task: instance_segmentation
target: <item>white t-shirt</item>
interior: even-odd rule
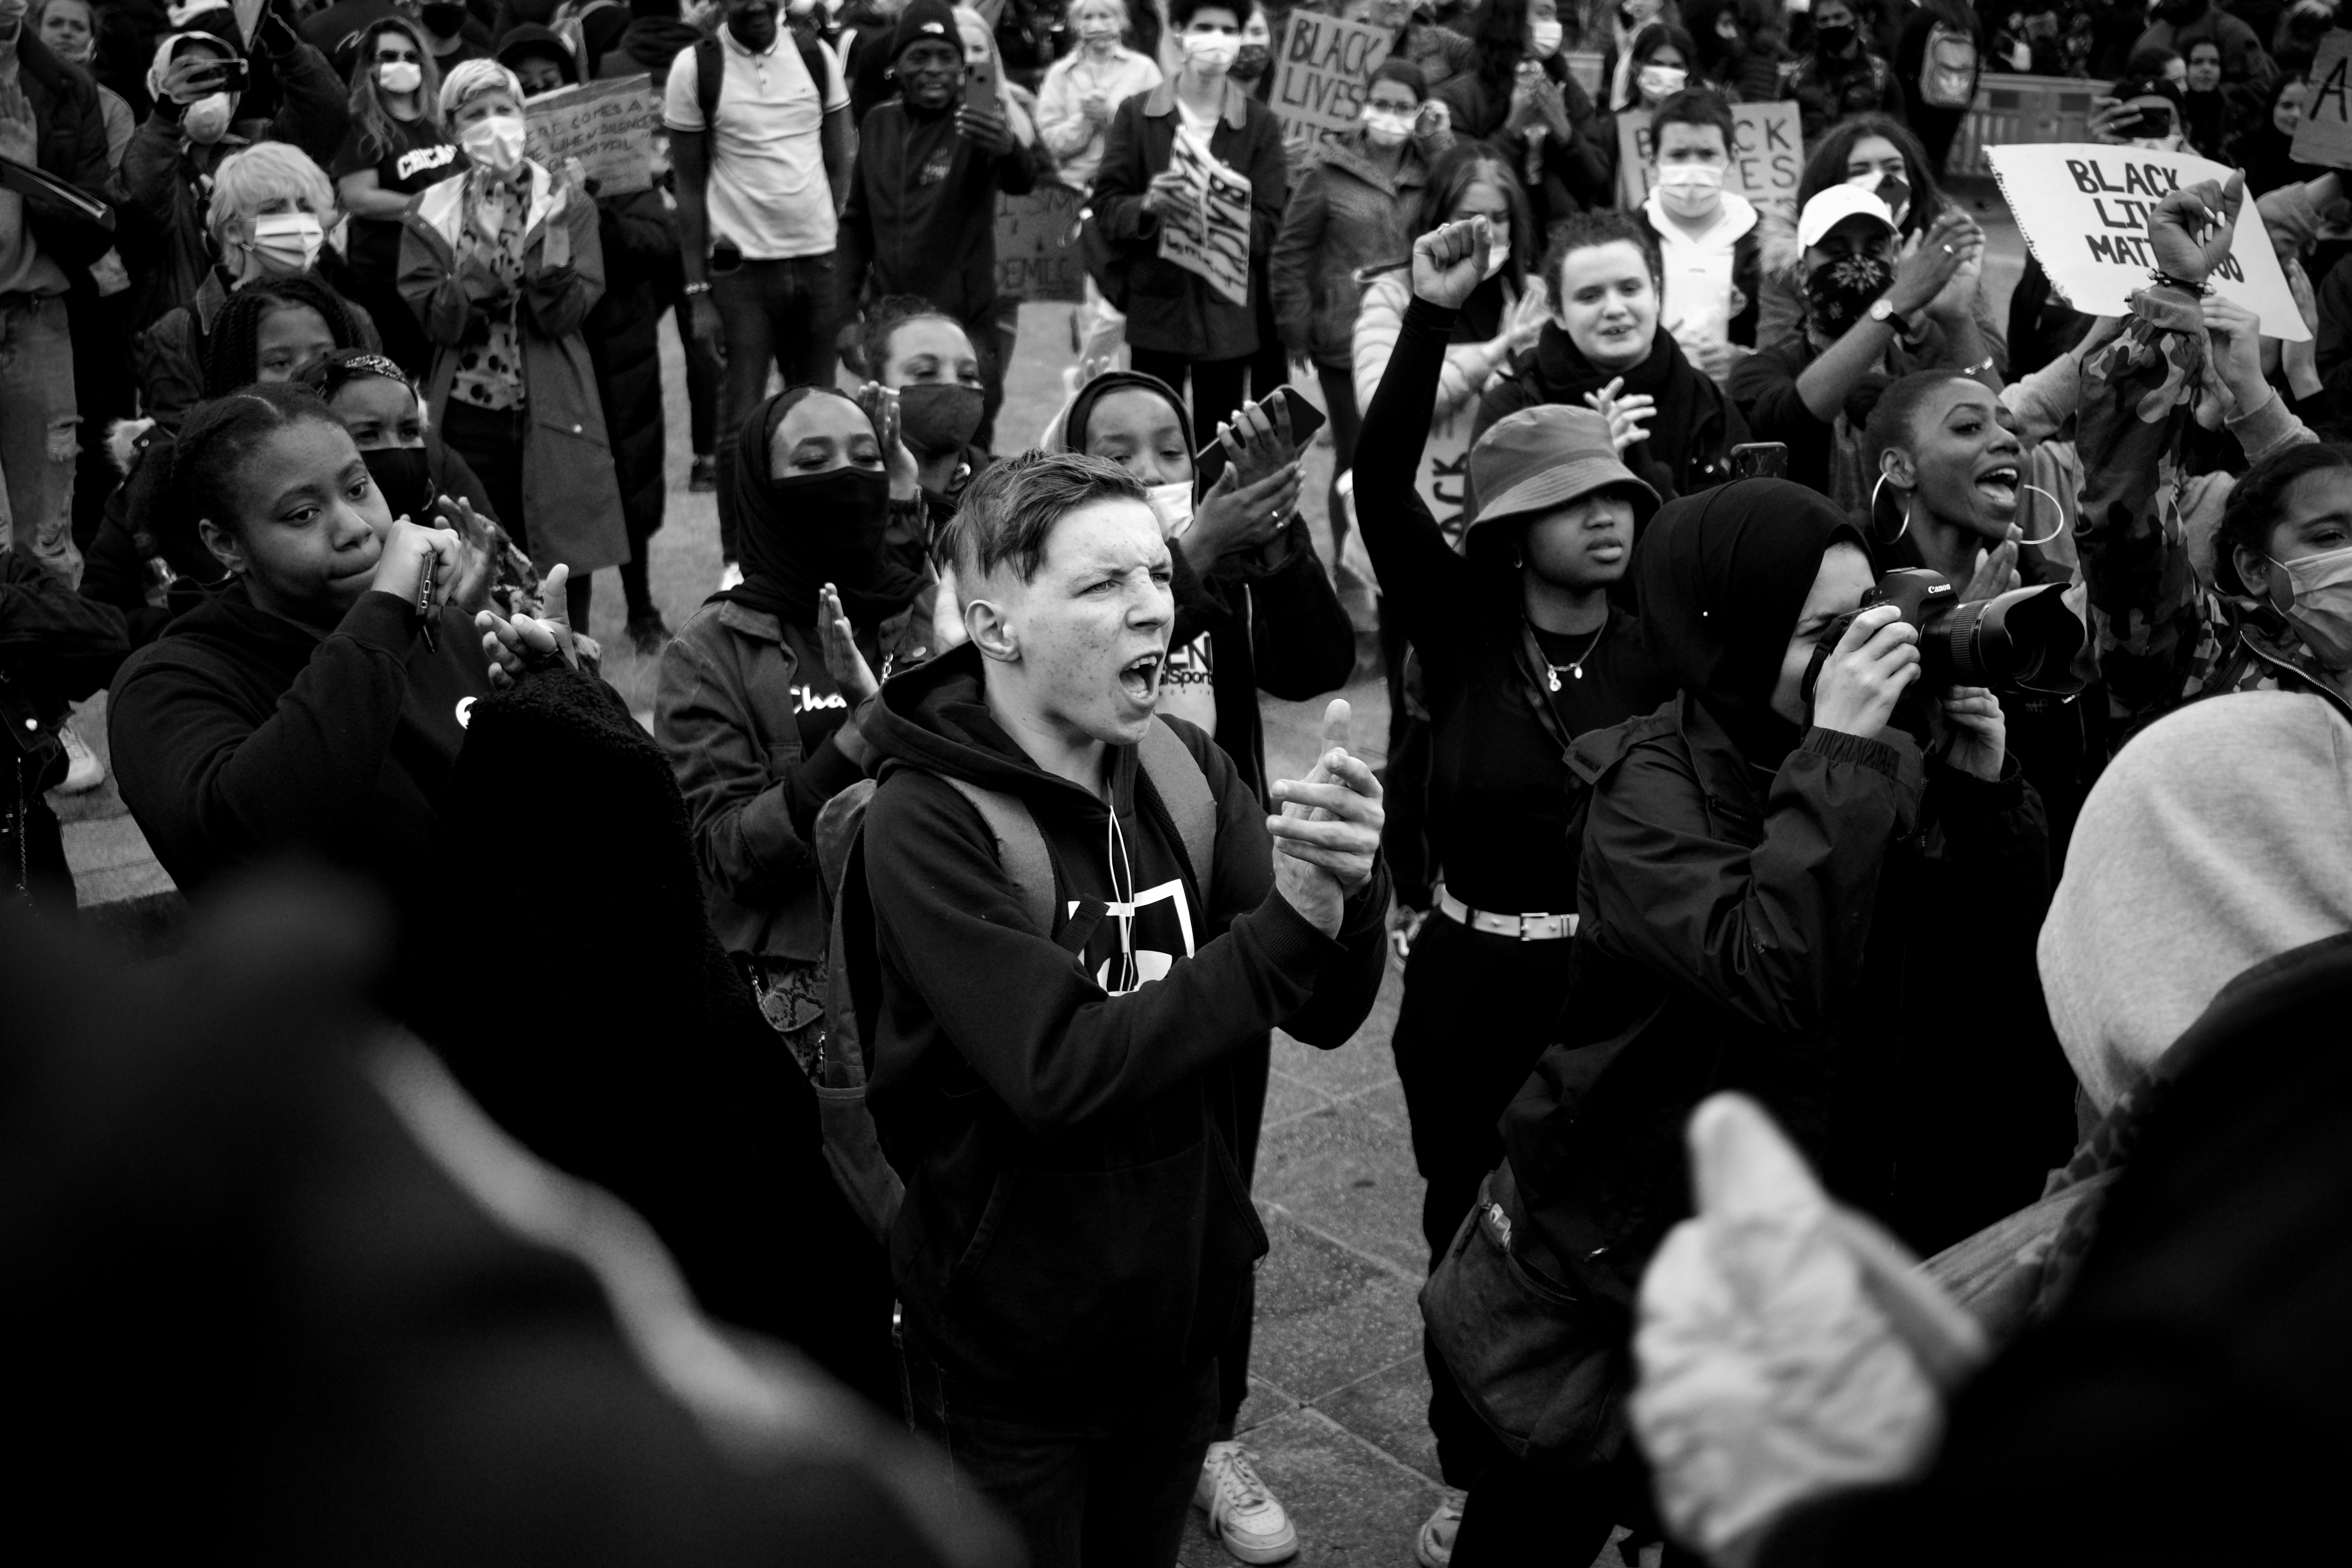
[[[730,238],[748,260],[824,256],[836,247],[836,216],[822,154],[821,126],[824,113],[847,108],[848,95],[836,60],[821,46],[815,52],[825,65],[822,98],[788,29],[781,28],[770,50],[754,55],[722,26],[725,72],[711,142],[707,200],[712,240]],[[699,102],[696,48],[688,47],[673,62],[665,90],[663,121],[673,132],[705,131]]]

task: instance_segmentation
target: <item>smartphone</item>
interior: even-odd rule
[[[977,110],[983,110],[992,114],[1001,114],[1000,91],[992,63],[985,62],[968,68],[963,92],[962,102],[965,107]]]
[[[249,84],[249,72],[247,61],[233,58],[218,62],[214,81],[214,90],[242,94]]]
[[[2135,117],[2116,121],[2110,129],[2110,133],[2126,138],[2150,138],[2169,135],[2172,130],[2172,111],[2168,104],[2143,104]]]
[[[1732,447],[1729,455],[1731,475],[1734,479],[1755,478],[1786,479],[1789,447],[1782,442],[1749,442]]]
[[[1326,423],[1326,416],[1294,386],[1286,384],[1279,386],[1261,403],[1276,396],[1281,397],[1287,418],[1290,437],[1295,447],[1303,451],[1315,433]],[[1196,457],[1196,464],[1209,462],[1213,455],[1223,453],[1221,443],[1213,438]]]

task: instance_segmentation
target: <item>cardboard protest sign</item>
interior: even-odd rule
[[[2184,184],[2227,182],[2231,169],[2196,155],[2099,143],[1992,146],[1985,149],[2017,225],[2057,292],[2077,310],[2098,315],[2126,315],[2130,294],[2148,285],[2157,258],[2146,237],[2148,215],[2166,195]],[[2210,279],[2218,292],[2257,312],[2263,334],[2296,342],[2310,338],[2250,193],[2239,211],[2232,250]]]
[[[1788,101],[1732,105],[1736,136],[1724,187],[1743,195],[1760,209],[1774,209],[1793,219],[1796,195],[1803,165],[1803,146],[1797,104]],[[1652,171],[1651,111],[1629,109],[1617,114],[1621,206],[1634,211],[1646,200]]]
[[[1251,196],[1250,180],[1216,160],[1189,129],[1178,130],[1168,170],[1182,176],[1192,188],[1200,216],[1192,223],[1162,217],[1159,257],[1203,278],[1235,305],[1248,305]]]
[[[654,139],[659,128],[659,99],[651,90],[647,75],[596,80],[544,93],[525,102],[526,152],[530,157],[560,174],[566,158],[578,157],[586,177],[598,181],[601,195],[626,194],[648,188],[653,179]]]
[[[232,9],[239,37],[249,49],[260,18],[267,7],[267,0],[233,0]]]
[[[1301,8],[1290,12],[1269,105],[1282,124],[1286,145],[1294,149],[1315,145],[1356,125],[1371,72],[1383,62],[1394,41],[1386,30]]]
[[[2291,146],[2291,156],[2297,162],[2337,169],[2352,167],[2352,84],[2347,84],[2347,68],[2352,68],[2352,30],[2337,29],[2325,36],[2309,72],[2309,89]]]
[[[1054,182],[1042,182],[1027,195],[999,195],[995,232],[999,295],[1007,298],[1033,300],[1076,301],[1082,300],[1086,271],[1077,241],[1077,230],[1086,198],[1079,192]]]

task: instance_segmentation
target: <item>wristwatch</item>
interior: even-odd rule
[[[1866,313],[1870,320],[1889,324],[1899,337],[1907,337],[1913,330],[1911,321],[1894,308],[1887,298],[1882,297],[1872,303]]]

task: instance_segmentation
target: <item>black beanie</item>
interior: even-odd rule
[[[932,39],[947,43],[961,60],[963,49],[953,12],[947,0],[912,0],[901,15],[892,38],[890,56],[893,61],[916,43]]]

